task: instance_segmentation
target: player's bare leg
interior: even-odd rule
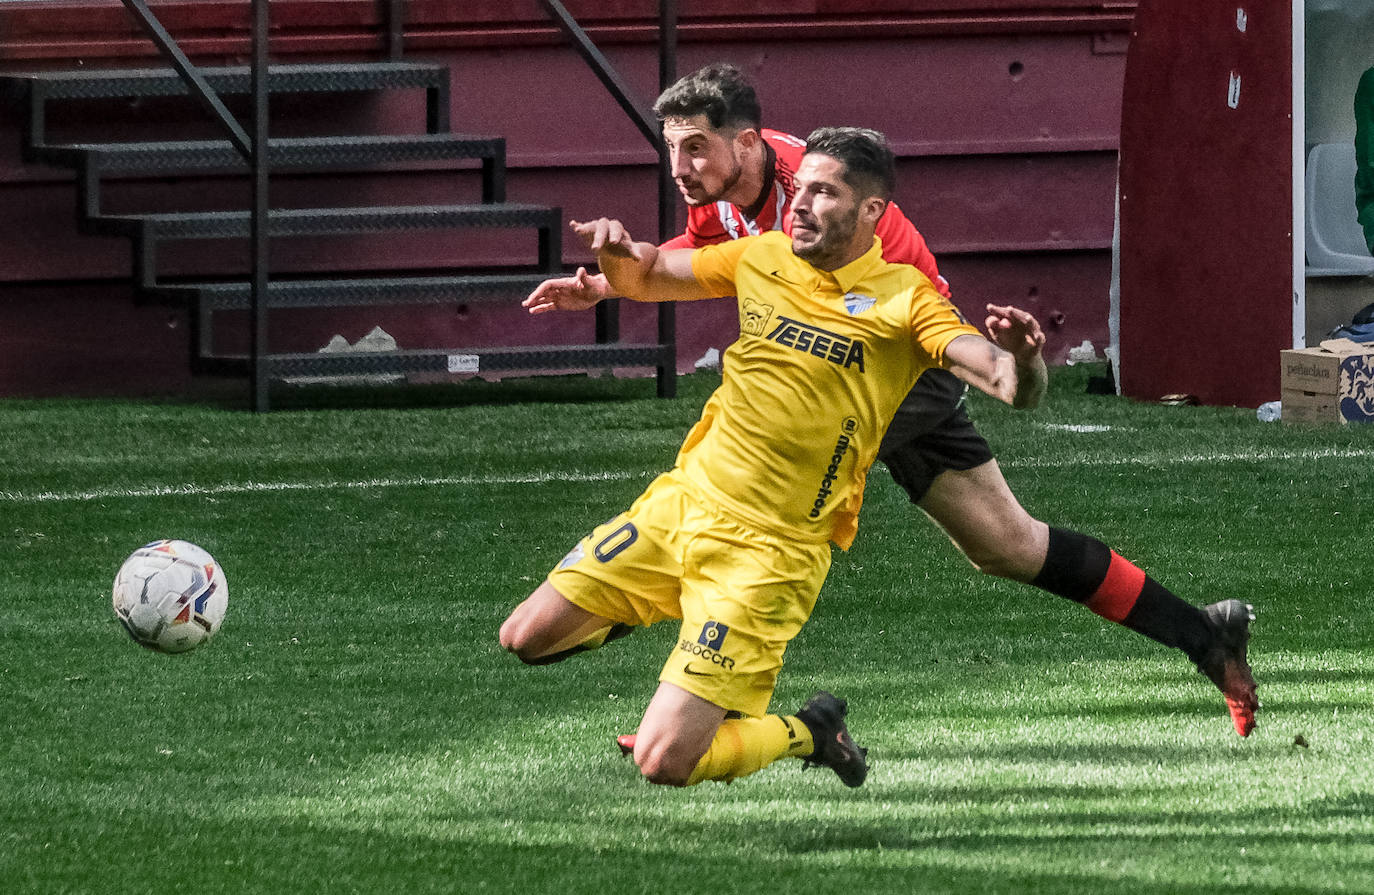
[[[1222,692],[1238,735],[1247,736],[1254,729],[1258,698],[1247,658],[1249,608],[1238,601],[1224,601],[1201,610],[1179,598],[1096,538],[1050,526],[1030,516],[1019,504],[993,460],[966,471],[946,470],[936,477],[919,503],[981,572],[1026,583],[1083,604],[1099,615],[1168,646],[1181,649]]]
[[[1048,545],[1048,525],[1035,519],[1020,505],[1002,474],[995,459],[968,470],[946,470],[936,477],[918,504],[944,531],[975,567],[987,574],[1024,582],[1030,582],[1044,566]]]
[[[641,721],[633,746],[634,759],[644,777],[656,784],[686,786],[725,718],[727,710],[669,683],[660,683]]]
[[[584,644],[599,631],[611,631],[617,626],[612,621],[576,606],[545,581],[528,597],[518,605],[501,626],[499,636],[502,647],[510,651],[527,664],[546,664],[557,661],[585,648]]]

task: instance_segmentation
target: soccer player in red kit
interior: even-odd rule
[[[1082,604],[1103,617],[1183,652],[1223,693],[1237,734],[1247,737],[1255,725],[1256,687],[1247,659],[1251,607],[1237,600],[1225,600],[1200,609],[1181,599],[1096,538],[1036,520],[1016,501],[991,451],[968,417],[963,406],[964,384],[946,370],[924,372],[898,410],[884,438],[879,457],[912,500],[936,522],[980,571],[1031,585]],[[654,104],[672,160],[672,173],[689,208],[687,231],[664,245],[674,248],[708,245],[774,229],[791,230],[786,211],[793,194],[793,176],[806,145],[795,137],[763,128],[756,92],[736,67],[714,63],[676,82]],[[876,226],[885,261],[915,265],[948,298],[949,289],[920,233],[893,203]],[[604,277],[579,269],[574,276],[547,280],[524,303],[531,313],[589,308],[613,294]],[[593,648],[608,636],[605,631],[582,648]]]

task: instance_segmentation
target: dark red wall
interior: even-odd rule
[[[1285,0],[1246,3],[1242,31],[1235,6],[1201,5],[1185,0],[1143,0],[1126,80],[1121,153],[1121,382],[1125,395],[1152,400],[1167,394],[1192,394],[1204,403],[1252,406],[1279,398],[1279,350],[1293,346],[1292,237],[1291,5]],[[1233,105],[1229,89],[1234,76],[1241,87]]]
[[[678,72],[720,59],[735,61],[755,77],[770,126],[803,134],[818,124],[863,124],[887,131],[900,155],[898,200],[926,235],[962,306],[977,320],[986,301],[1013,301],[1038,313],[1051,333],[1050,357],[1058,362],[1084,338],[1105,346],[1117,137],[1130,4],[1065,0],[1055,3],[997,0],[770,2],[767,14],[741,13],[740,3],[682,0]],[[654,153],[533,1],[411,2],[406,30],[408,54],[452,67],[454,130],[508,137],[511,200],[561,205],[569,218],[613,213],[648,239],[654,232]],[[127,305],[128,244],[76,233],[70,175],[21,164],[15,115],[0,118],[0,348],[11,360],[0,368],[0,394],[89,390],[79,339],[66,321],[79,305],[83,320],[117,316],[120,333],[140,318],[157,329],[156,355],[163,358],[175,314],[148,315]],[[277,348],[314,350],[337,331],[354,340],[379,322],[406,347],[589,340],[591,321],[475,305],[427,312],[380,312],[364,317],[319,311],[292,321]],[[152,64],[156,54],[116,4],[59,15],[26,3],[0,8],[0,70]],[[416,234],[402,249],[370,239],[307,245],[279,242],[273,252],[278,271],[333,269],[365,262],[422,268],[531,259],[531,245]],[[382,35],[375,2],[275,0],[273,59],[381,58]],[[657,89],[656,5],[648,0],[568,3],[638,95],[648,102]],[[427,201],[476,195],[476,176],[420,172],[386,178],[281,177],[273,181],[276,204],[301,204],[332,196],[339,201]],[[274,107],[273,132],[414,130],[423,117],[419,96],[351,97],[339,100],[281,101]],[[169,28],[203,65],[240,61],[247,50],[247,3],[153,3]],[[185,133],[187,117],[143,104],[75,109],[59,126],[70,135]],[[112,207],[232,203],[241,188],[212,177],[189,181],[135,181],[106,192]],[[726,302],[680,308],[680,367],[733,339],[734,315]],[[241,246],[200,246],[165,270],[234,269],[244,264]],[[139,381],[136,363],[125,363],[105,390],[179,389],[185,379],[158,362],[156,380]],[[625,336],[648,338],[653,326],[650,308],[626,309]],[[81,279],[81,302],[60,309],[63,283]],[[564,261],[579,264],[586,254],[567,246]]]

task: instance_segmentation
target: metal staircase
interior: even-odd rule
[[[273,240],[376,234],[379,239],[416,230],[531,229],[537,232],[537,257],[530,264],[506,270],[483,268],[417,275],[395,270],[349,271],[347,276],[312,276],[268,281],[264,299],[267,309],[412,305],[517,301],[545,277],[562,272],[560,208],[506,202],[505,140],[498,136],[451,134],[449,123],[449,71],[438,64],[391,62],[270,66],[265,74],[267,94],[355,91],[425,90],[425,133],[272,138],[267,141],[266,162],[273,171],[375,172],[478,160],[481,173],[481,201],[459,204],[270,208],[265,217],[267,235]],[[0,79],[26,99],[24,159],[74,171],[77,213],[83,233],[128,238],[132,244],[132,276],[142,296],[155,301],[185,303],[191,313],[190,359],[196,371],[257,375],[248,356],[215,353],[214,316],[220,312],[250,308],[251,278],[169,277],[159,270],[159,259],[186,241],[247,238],[253,218],[250,210],[159,210],[149,213],[111,213],[102,206],[103,189],[120,178],[249,172],[242,152],[229,140],[49,143],[47,121],[51,104],[65,101],[180,96],[190,93],[185,79],[171,68],[124,71],[72,71],[11,75]],[[259,358],[269,378],[369,374],[505,372],[638,366],[658,368],[661,379],[675,364],[674,344],[626,344],[615,341],[614,303],[603,303],[598,316],[597,344],[506,347],[462,346],[377,353],[301,354],[268,353]],[[249,67],[200,69],[204,81],[219,95],[248,94],[252,87]]]

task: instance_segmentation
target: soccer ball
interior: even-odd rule
[[[228,587],[222,569],[209,553],[194,544],[179,540],[163,540],[150,543],[134,551],[120,568],[113,585],[113,606],[115,614],[134,641],[147,648],[166,653],[186,652],[208,641],[219,628],[227,609]]]

